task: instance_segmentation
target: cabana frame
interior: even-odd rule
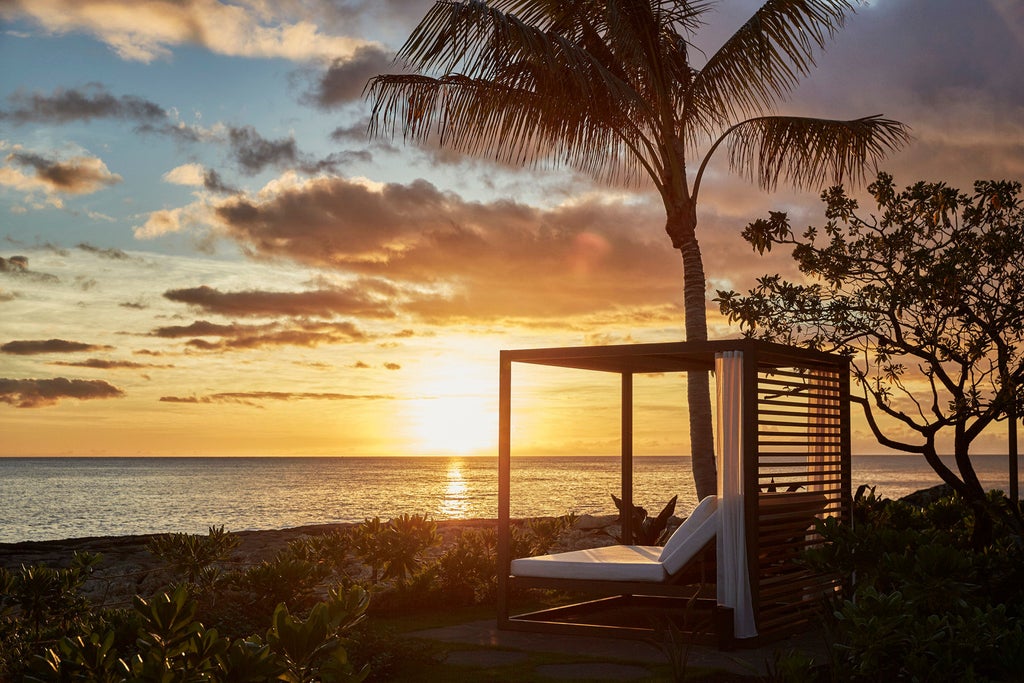
[[[812,529],[813,517],[833,516],[848,524],[851,512],[849,361],[845,357],[754,340],[735,340],[507,350],[500,353],[499,428],[498,628],[508,630],[650,638],[653,627],[591,618],[591,614],[628,610],[666,614],[697,641],[710,642],[724,648],[755,645],[803,629],[815,618],[823,597],[842,593],[849,578],[814,574],[792,561],[802,550],[822,542]],[[650,583],[519,577],[511,576],[511,424],[512,368],[519,363],[613,373],[621,376],[621,498],[627,510],[633,503],[633,374],[715,371],[715,358],[729,352],[742,353],[742,389],[738,396],[743,417],[739,453],[742,481],[746,556],[756,637],[734,638],[732,609],[721,605],[715,590],[713,563],[709,587],[707,570],[689,570],[689,580]],[[514,588],[543,587],[603,594],[602,598],[527,614],[511,615],[510,602]],[[780,505],[775,489],[811,492],[824,503],[811,514],[799,505]],[[705,614],[699,628],[685,622],[696,608]],[[623,515],[622,538],[633,539],[630,516]],[[698,561],[708,563],[707,548]]]

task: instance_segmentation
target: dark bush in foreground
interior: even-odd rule
[[[826,519],[819,528],[830,544],[807,554],[813,566],[856,576],[854,595],[831,606],[829,623],[833,631],[833,681],[1017,681],[1024,670],[1024,550],[1017,511],[1001,494],[992,493],[987,500],[992,518],[998,520],[993,543],[978,551],[972,547],[973,509],[957,497],[944,498],[920,508],[907,503],[876,498],[872,492],[855,500],[853,525],[841,525]]]

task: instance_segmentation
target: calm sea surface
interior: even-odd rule
[[[313,524],[360,521],[374,515],[385,519],[404,513],[428,514],[433,519],[497,517],[497,464],[494,458],[451,457],[221,458],[146,458],[0,458],[0,542],[165,532],[205,533],[210,525],[224,525],[229,531],[282,528]],[[618,457],[524,457],[513,459],[512,512],[513,517],[575,513],[607,514],[615,512],[609,494],[619,491]],[[686,514],[696,504],[688,457],[639,457],[635,459],[635,501],[655,513],[674,495],[679,495],[678,514]],[[876,485],[878,494],[894,498],[940,482],[920,458],[911,456],[854,456],[853,483]],[[985,487],[1007,489],[1007,457],[977,456],[974,465]]]

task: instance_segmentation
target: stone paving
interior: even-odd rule
[[[481,668],[526,664],[530,652],[546,652],[585,657],[584,661],[559,664],[543,664],[535,667],[534,672],[539,676],[557,680],[650,680],[653,675],[650,666],[667,664],[666,655],[651,643],[633,640],[577,636],[566,636],[498,630],[493,619],[415,632],[408,635],[455,645],[463,644],[487,648],[467,650],[452,649],[446,661],[450,664]],[[825,646],[817,634],[809,633],[761,647],[723,652],[706,646],[692,646],[688,660],[688,666],[718,669],[726,675],[715,680],[741,680],[765,675],[776,651],[801,650],[821,661],[825,654]]]

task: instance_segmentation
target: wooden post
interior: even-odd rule
[[[633,507],[633,396],[632,373],[624,372],[621,378],[621,496],[623,506],[622,517],[622,531],[621,536],[623,544],[630,545],[634,540],[633,517],[632,513]]]
[[[1008,439],[1009,461],[1009,497],[1015,506],[1019,505],[1020,497],[1019,487],[1017,426],[1016,393],[1015,388],[1011,395],[1011,402],[1008,411]]]
[[[497,560],[498,628],[507,626],[509,619],[509,606],[508,583],[511,560],[510,500],[511,492],[510,478],[511,428],[511,362],[507,357],[505,352],[501,352],[499,378],[499,407],[498,464],[499,468],[498,487],[498,537]]]
[[[760,573],[759,557],[760,553],[760,462],[758,425],[760,414],[758,387],[758,373],[762,359],[761,352],[755,347],[749,347],[742,350],[742,389],[740,398],[742,427],[741,452],[742,481],[744,496],[744,526],[746,538],[747,570],[753,615],[757,631],[761,632]]]

